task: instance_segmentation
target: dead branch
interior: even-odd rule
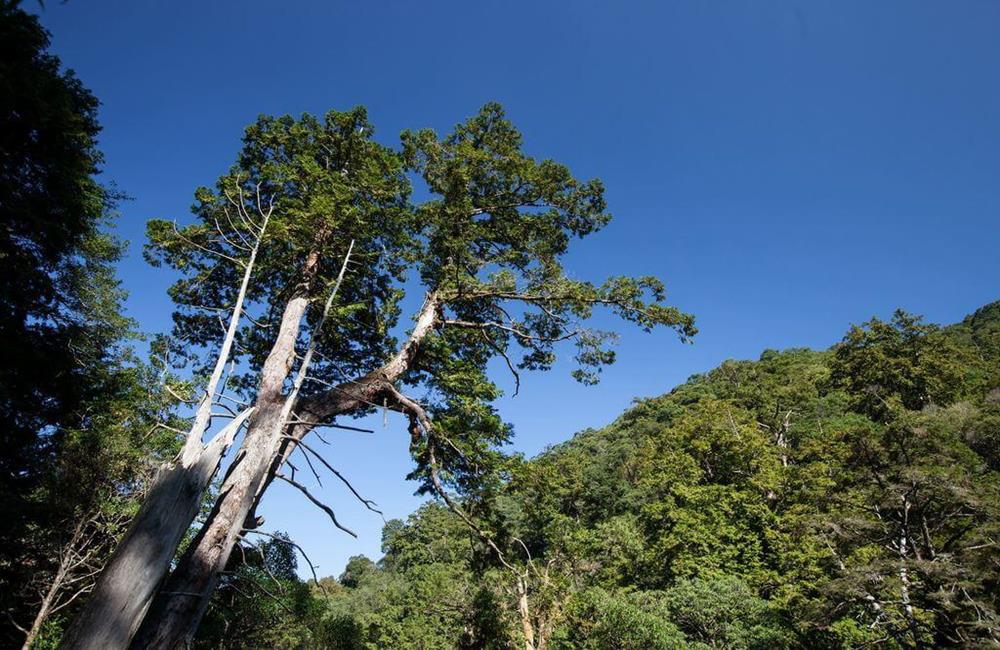
[[[332,508],[322,502],[312,495],[307,488],[300,483],[280,473],[276,473],[275,476],[285,481],[302,492],[313,504],[325,511],[335,526],[355,538],[358,538],[356,533],[340,524]]]
[[[289,539],[283,538],[271,533],[254,529],[245,529],[244,532],[266,536],[281,543],[291,546],[299,551],[307,563],[311,572],[315,583],[325,592],[325,590],[319,581],[316,571],[317,566],[313,564],[308,556],[300,545]]]
[[[308,458],[307,452],[313,455],[329,470],[346,485],[355,497],[368,509],[381,515],[383,515],[382,511],[373,506],[377,505],[374,501],[362,497],[349,481],[313,448],[309,446],[303,441],[288,435],[283,435],[283,438],[289,439],[300,448],[304,455]]]

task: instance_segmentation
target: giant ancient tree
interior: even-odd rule
[[[594,309],[607,309],[646,330],[665,325],[685,337],[694,334],[693,318],[664,303],[664,286],[654,278],[612,277],[600,285],[570,278],[560,263],[572,239],[593,233],[608,222],[601,183],[577,181],[564,165],[524,155],[520,135],[496,104],[490,104],[443,139],[429,131],[404,133],[401,152],[377,144],[363,110],[329,113],[323,118],[262,118],[246,131],[243,150],[232,170],[211,190],[199,190],[196,224],[177,230],[160,221],[151,225],[151,255],[183,273],[171,292],[177,304],[175,337],[187,349],[213,349],[219,327],[217,315],[235,303],[240,270],[233,256],[220,256],[198,235],[225,230],[226,210],[234,208],[234,186],[245,196],[273,197],[275,208],[246,297],[249,317],[235,337],[233,385],[242,391],[236,409],[254,409],[210,515],[162,587],[133,642],[135,647],[178,647],[193,634],[232,549],[242,535],[262,523],[254,509],[271,480],[285,480],[305,491],[285,465],[293,453],[307,454],[321,467],[325,462],[304,438],[315,429],[382,408],[402,413],[410,420],[411,448],[423,489],[445,497],[471,489],[497,464],[497,448],[511,434],[492,404],[500,393],[486,369],[497,358],[513,372],[550,369],[559,343],[575,346],[578,380],[595,382],[602,366],[615,360],[608,346],[614,335],[587,326]],[[407,171],[419,174],[433,198],[416,207],[410,203]],[[403,306],[415,305],[411,327],[400,342],[393,335]]]

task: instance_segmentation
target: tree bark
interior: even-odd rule
[[[202,529],[158,595],[132,645],[136,649],[172,649],[185,647],[194,637],[222,571],[254,508],[286,451],[290,453],[291,447],[281,447],[286,442],[282,387],[295,359],[295,344],[307,303],[304,297],[290,299],[286,307],[277,339],[264,365],[255,414],[240,451],[224,482],[216,505]],[[386,382],[397,380],[412,363],[421,342],[437,322],[438,304],[432,293],[425,302],[411,336],[400,351],[379,369],[330,391],[304,405],[301,411],[312,421],[326,421],[335,416],[367,408],[385,391]],[[313,425],[296,425],[291,429],[299,440],[312,429]]]
[[[528,588],[526,579],[522,577],[517,579],[516,585],[517,589],[517,607],[522,628],[525,644],[525,650],[536,650],[534,627],[532,622],[528,598]]]
[[[274,205],[266,213],[262,212],[263,220],[245,266],[237,296],[219,353],[178,458],[160,468],[140,509],[100,576],[93,592],[59,646],[66,650],[98,648],[125,648],[140,625],[151,601],[168,570],[183,536],[196,517],[207,489],[233,439],[253,409],[246,409],[236,417],[206,445],[203,440],[211,420],[217,389],[234,343],[243,312],[243,306],[263,236]]]
[[[167,570],[181,540],[200,509],[202,497],[236,431],[249,414],[249,409],[229,424],[208,446],[192,467],[179,462],[168,464],[160,470],[138,514],[99,578],[93,593],[59,647],[67,649],[122,648],[127,647]]]

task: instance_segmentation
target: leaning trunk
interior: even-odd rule
[[[40,632],[43,625],[49,614],[53,600],[57,591],[57,584],[54,583],[44,598],[34,621],[26,636],[25,640],[22,646],[22,650],[29,650],[34,641]]]
[[[63,649],[125,648],[139,627],[154,595],[167,573],[183,537],[199,512],[206,491],[235,435],[253,409],[245,410],[236,417],[205,446],[203,439],[212,418],[212,409],[224,368],[230,355],[243,312],[244,303],[260,246],[271,214],[270,210],[265,214],[246,263],[237,296],[219,353],[178,458],[161,467],[138,513],[102,572],[93,592],[61,644]]]
[[[295,360],[295,344],[308,301],[305,295],[300,294],[290,300],[286,306],[277,338],[264,365],[253,417],[241,447],[222,485],[219,498],[209,518],[159,593],[133,642],[134,648],[182,648],[194,635],[231,552],[243,529],[243,524],[281,442],[284,423],[282,386]]]
[[[291,368],[295,355],[294,345],[306,303],[304,299],[293,299],[286,307],[277,339],[262,370],[262,379],[256,405],[257,413],[244,439],[242,447],[222,486],[216,505],[199,534],[180,561],[153,605],[132,645],[134,649],[159,648],[172,650],[183,646],[193,638],[232,550],[248,522],[254,519],[252,512],[274,472],[291,449],[285,436],[285,422],[282,414],[284,403],[281,387]],[[315,422],[327,421],[335,416],[364,408],[376,400],[386,384],[394,381],[403,374],[412,362],[423,340],[436,324],[439,305],[437,295],[431,292],[427,297],[408,340],[395,356],[380,368],[302,405],[300,414]],[[300,439],[311,429],[311,425],[293,426],[294,437]]]
[[[127,648],[165,574],[181,540],[199,511],[205,491],[220,462],[229,432],[222,432],[191,467],[179,462],[166,465],[160,470],[141,508],[100,577],[90,598],[61,644],[63,649]],[[245,414],[229,425],[233,434],[246,416]]]

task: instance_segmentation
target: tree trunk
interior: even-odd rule
[[[524,637],[525,643],[525,650],[536,650],[534,628],[531,617],[528,596],[528,587],[526,578],[520,577],[516,581],[517,593],[517,607]]]
[[[202,440],[212,418],[212,406],[241,321],[244,302],[272,207],[265,213],[261,212],[263,219],[244,269],[236,299],[216,361],[178,458],[161,467],[138,513],[101,574],[92,594],[60,645],[63,649],[125,648],[140,625],[151,601],[168,570],[183,537],[199,512],[206,491],[234,437],[253,409],[246,409],[236,417],[206,445]]]
[[[159,471],[141,508],[102,573],[90,597],[59,647],[66,649],[125,648],[138,628],[155,592],[168,570],[180,542],[199,511],[204,493],[236,431],[249,414],[249,409],[230,423],[208,446],[192,467],[179,462],[167,464]]]
[[[305,298],[294,298],[286,305],[277,339],[265,363],[256,405],[257,412],[244,439],[242,447],[224,482],[216,505],[199,534],[182,558],[155,601],[132,645],[136,649],[154,648],[171,650],[185,646],[194,636],[231,552],[254,508],[285,452],[291,450],[284,435],[285,423],[282,413],[285,402],[281,390],[295,359],[295,344],[306,305]],[[337,415],[368,407],[383,389],[385,382],[395,381],[408,367],[417,353],[420,344],[437,322],[438,304],[436,295],[430,294],[424,304],[409,339],[395,356],[380,368],[304,404],[300,411],[312,421],[327,421]],[[312,425],[294,426],[295,435],[300,439],[311,429]]]
[[[281,442],[284,425],[283,408],[285,401],[282,388],[295,360],[295,344],[309,299],[301,292],[287,303],[276,340],[262,369],[255,411],[242,445],[223,483],[216,505],[207,521],[157,596],[133,643],[133,648],[183,648],[194,635],[231,552],[243,528],[243,524]]]

